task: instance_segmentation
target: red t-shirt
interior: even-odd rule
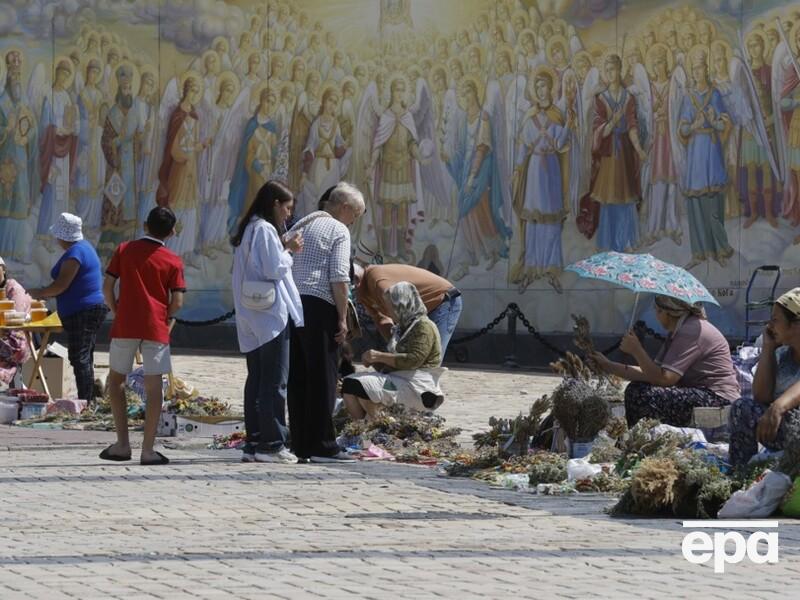
[[[120,280],[119,298],[117,304],[117,310],[111,330],[111,338],[126,338],[146,340],[169,344],[168,308],[170,301],[170,292],[185,292],[185,285],[182,260],[157,240],[150,238],[143,238],[137,240],[120,244],[113,256],[105,273]]]

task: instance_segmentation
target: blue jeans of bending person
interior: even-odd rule
[[[289,325],[275,338],[245,355],[248,372],[244,390],[244,411],[247,442],[244,451],[250,453],[258,452],[263,453],[276,452],[287,443],[288,431],[286,424],[286,409],[287,387],[289,369],[290,330]]]
[[[460,295],[454,298],[445,297],[444,301],[437,307],[428,314],[429,319],[435,324],[440,334],[441,344],[441,356],[443,361],[448,346],[456,327],[461,313],[463,309],[463,301]]]

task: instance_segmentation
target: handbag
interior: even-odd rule
[[[240,296],[241,305],[245,308],[256,311],[265,311],[270,309],[274,304],[277,296],[276,285],[274,281],[264,280],[248,280],[244,279],[244,275],[249,259],[255,231],[254,227],[250,240],[248,244],[247,253],[242,269],[242,278]]]

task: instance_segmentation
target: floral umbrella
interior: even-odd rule
[[[704,285],[685,269],[657,259],[649,254],[629,254],[611,251],[597,254],[572,264],[565,268],[583,277],[607,281],[627,288],[637,293],[631,323],[635,315],[640,293],[653,293],[676,298],[691,304],[698,302],[705,302],[719,305],[718,301],[711,295]]]

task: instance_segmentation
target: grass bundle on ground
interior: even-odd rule
[[[580,379],[569,378],[564,380],[554,392],[552,398],[554,416],[569,438],[574,441],[590,441],[606,426],[611,416],[611,411],[608,401],[598,392],[597,388]]]
[[[532,404],[527,415],[520,414],[513,419],[506,419],[491,417],[489,421],[490,429],[485,432],[473,434],[474,445],[476,449],[499,446],[501,454],[510,455],[522,455],[528,452],[530,438],[539,432],[544,417],[551,408],[551,399],[545,395],[535,400]]]

